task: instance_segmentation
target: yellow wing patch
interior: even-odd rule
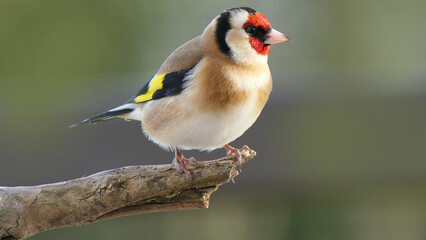
[[[163,81],[166,74],[160,74],[162,75],[157,75],[150,81],[149,86],[147,92],[137,96],[134,100],[135,103],[140,103],[151,100],[154,93],[156,91],[163,88]]]

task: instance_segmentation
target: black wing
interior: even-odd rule
[[[191,71],[195,66],[190,67],[190,68],[165,74],[158,75],[158,74],[152,77],[138,92],[135,97],[128,102],[139,103],[145,102],[147,101],[159,99],[168,96],[176,95],[180,93],[184,90],[184,84],[186,81],[186,77]]]

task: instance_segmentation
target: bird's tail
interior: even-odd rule
[[[136,109],[130,104],[126,104],[121,106],[102,113],[96,115],[90,118],[84,120],[75,124],[69,126],[70,128],[86,123],[90,123],[92,124],[116,118],[134,111]]]

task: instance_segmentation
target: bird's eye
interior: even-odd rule
[[[250,36],[254,36],[256,34],[257,30],[257,28],[252,25],[251,25],[247,27],[246,26],[245,30]]]

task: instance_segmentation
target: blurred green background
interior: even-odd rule
[[[295,42],[273,46],[269,58],[270,66],[274,79],[274,90],[266,107],[255,125],[232,145],[237,146],[248,145],[258,152],[258,156],[243,167],[243,171],[234,184],[227,184],[214,194],[209,209],[146,214],[110,220],[85,226],[54,230],[34,236],[30,240],[47,239],[297,239],[426,240],[426,30],[426,2],[422,0],[297,1],[292,0],[236,1],[163,1],[75,0],[71,1],[37,0],[1,0],[0,9],[0,186],[33,185],[66,180],[125,165],[169,163],[174,155],[163,151],[144,138],[138,123],[116,120],[96,125],[68,129],[69,125],[125,102],[152,76],[165,58],[178,46],[201,33],[210,21],[224,9],[240,6],[249,6],[266,15],[274,27],[290,36]],[[202,160],[224,156],[225,150],[217,150],[211,153],[185,152]]]

